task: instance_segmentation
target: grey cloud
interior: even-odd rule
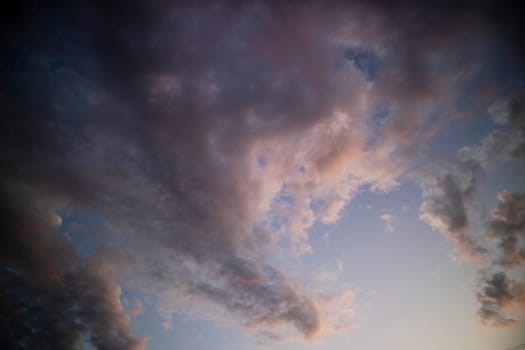
[[[456,242],[457,249],[466,258],[476,261],[483,261],[507,270],[525,264],[525,251],[522,245],[524,226],[524,196],[520,193],[499,192],[498,203],[487,220],[484,232],[497,245],[495,253],[492,248],[482,244],[482,240],[473,236],[472,224],[467,209],[473,206],[473,197],[479,189],[479,185],[485,174],[504,161],[522,159],[525,142],[522,125],[518,116],[519,108],[515,108],[513,114],[508,111],[500,120],[511,124],[512,130],[494,130],[478,145],[461,149],[455,163],[439,177],[431,176],[425,180],[423,187],[423,203],[420,209],[420,217]],[[500,327],[505,327],[514,324],[515,320],[507,315],[506,309],[523,301],[523,287],[507,279],[504,271],[485,279],[482,289],[477,295],[481,306],[478,314],[484,324]],[[489,111],[496,113],[492,107]]]
[[[423,189],[423,203],[421,207],[421,218],[429,222],[432,226],[441,230],[458,242],[458,249],[465,251],[469,255],[486,252],[484,248],[466,235],[470,227],[470,222],[467,212],[467,206],[471,201],[471,199],[484,175],[497,165],[510,160],[523,160],[525,155],[525,132],[523,121],[523,93],[519,92],[511,97],[497,101],[489,107],[489,112],[497,123],[513,128],[497,129],[492,131],[477,145],[460,149],[456,163],[445,165],[451,170],[437,177],[425,175]],[[507,236],[502,238],[501,247],[508,254],[507,258],[518,262],[522,257],[522,252],[513,252],[518,240],[514,237]],[[500,221],[492,221],[493,231],[505,230],[505,224]],[[503,194],[500,199],[509,197],[509,195]]]
[[[508,124],[512,126],[516,126],[523,129],[525,126],[525,92],[521,91],[521,92],[509,97],[501,99],[495,102],[489,106],[488,111],[494,121],[498,124],[503,125]]]
[[[263,328],[282,323],[290,324],[307,337],[317,334],[322,327],[321,316],[314,299],[292,285],[274,269],[261,267],[259,262],[273,241],[265,228],[259,226],[260,204],[268,195],[258,180],[251,177],[250,153],[257,139],[266,136],[300,133],[331,118],[333,108],[351,103],[351,94],[332,73],[316,63],[311,71],[304,66],[314,63],[300,58],[316,55],[315,61],[330,53],[322,40],[313,40],[312,45],[296,52],[288,50],[286,42],[274,52],[273,33],[265,33],[274,24],[290,31],[292,38],[302,34],[300,22],[287,23],[289,18],[266,14],[266,7],[247,6],[243,9],[183,6],[172,8],[167,16],[154,15],[159,9],[133,3],[123,9],[110,3],[81,13],[67,9],[77,20],[74,25],[59,17],[56,30],[72,35],[77,43],[64,46],[53,38],[33,52],[34,62],[16,42],[8,48],[9,59],[22,60],[22,68],[9,69],[10,79],[2,82],[9,93],[3,106],[7,119],[2,120],[2,158],[3,169],[2,186],[8,190],[24,186],[47,197],[60,197],[68,207],[98,211],[108,223],[107,238],[115,242],[107,249],[123,256],[134,282],[143,289],[154,284],[157,292],[173,289],[185,295],[193,294],[221,306],[239,317],[242,322]],[[99,348],[134,348],[135,340],[116,313],[104,316],[118,306],[119,297],[114,290],[130,276],[92,276],[82,268],[68,274],[72,309],[78,303],[90,322],[74,330],[75,316],[58,312],[64,327],[70,323],[77,343],[81,334],[92,333],[92,343]],[[14,259],[6,249],[6,263],[18,268],[33,257],[26,248]],[[297,74],[289,70],[285,62],[271,62],[288,54],[300,65]],[[37,282],[27,287],[27,293],[38,292],[53,298],[54,290],[42,289]],[[10,232],[6,239],[22,235],[30,240],[39,227],[29,227],[21,233]],[[33,254],[50,255],[52,247],[36,241]],[[117,264],[112,254],[97,253],[97,258],[110,266]],[[60,94],[64,85],[79,90],[80,97]],[[54,65],[66,73],[51,85]],[[37,40],[38,34],[22,25],[19,32]],[[74,256],[63,265],[80,264],[85,260]],[[32,275],[22,271],[24,278],[31,280],[43,272],[39,269]],[[3,286],[8,291],[16,287],[16,281],[7,280]],[[44,320],[37,319],[35,327],[46,327]],[[106,305],[98,298],[103,298],[115,304]],[[174,269],[171,265],[178,262],[183,265]],[[24,201],[36,200],[29,195]],[[92,291],[85,284],[94,284]],[[23,337],[31,338],[29,330]]]
[[[522,241],[525,237],[525,194],[521,193],[500,192],[498,195],[498,202],[496,206],[493,210],[487,224],[489,236],[496,240],[500,249],[500,257],[496,259],[496,262],[504,266],[517,266],[525,264],[525,249]]]
[[[114,283],[111,271],[105,263],[95,258],[90,259],[79,256],[74,245],[58,227],[60,221],[53,209],[59,209],[54,202],[31,195],[34,204],[13,199],[13,193],[4,193],[4,200],[9,201],[9,206],[1,208],[6,236],[1,247],[2,259],[2,271],[0,278],[2,289],[2,308],[0,342],[12,349],[81,349],[84,337],[89,334],[90,341],[99,349],[143,349],[146,344],[145,340],[134,336],[130,327],[130,320],[120,304],[120,287]],[[17,193],[19,198],[23,193]]]
[[[525,306],[525,288],[521,282],[517,282],[508,278],[505,272],[525,264],[525,250],[523,246],[523,241],[525,229],[525,195],[521,193],[512,193],[504,191],[498,194],[498,202],[486,224],[487,233],[496,245],[496,254],[490,258],[492,265],[504,270],[490,275],[484,273],[478,296],[478,300],[481,305],[478,313],[483,323],[489,325],[500,327],[510,326],[516,322],[516,318],[524,314]]]
[[[431,197],[423,203],[422,211],[432,213],[438,222],[437,225],[443,225],[445,229],[453,234],[463,231],[467,228],[467,219],[465,206],[463,198],[468,195],[472,188],[472,184],[468,184],[464,189],[460,186],[450,173],[437,179],[433,184],[432,190],[437,191],[436,196]]]
[[[119,284],[132,283],[141,289],[162,295],[167,304],[191,297],[214,304],[247,325],[271,334],[282,325],[290,325],[309,339],[334,328],[346,329],[348,322],[335,325],[323,315],[323,300],[309,294],[264,261],[277,240],[286,240],[299,251],[308,251],[308,229],[317,221],[332,223],[361,186],[384,189],[395,187],[409,160],[399,154],[427,138],[428,114],[451,87],[434,83],[440,74],[429,68],[435,52],[446,53],[448,40],[469,12],[460,7],[458,13],[417,7],[414,20],[398,20],[404,16],[392,16],[387,2],[322,5],[311,2],[299,8],[274,2],[239,5],[234,2],[203,5],[127,2],[125,6],[112,2],[36,5],[28,15],[21,4],[7,19],[1,37],[4,44],[0,131],[1,189],[11,194],[2,201],[7,232],[2,238],[2,290],[11,297],[5,308],[17,322],[2,318],[3,342],[23,348],[39,343],[39,348],[74,348],[87,333],[98,349],[137,349],[145,343],[133,335],[120,303]],[[59,227],[50,228],[49,210],[65,217],[71,208],[95,211],[106,220],[106,240],[91,258],[81,257]],[[459,234],[467,223],[461,213],[451,213],[447,205],[461,209],[471,188],[446,177],[437,182],[440,194],[427,202],[429,211],[462,244],[469,243]],[[348,47],[362,47],[363,42],[377,42],[373,50],[382,59],[381,72],[371,86],[361,74],[338,64]],[[394,106],[380,141],[370,146],[374,134],[366,122],[376,102]],[[34,218],[30,202],[61,203],[56,208],[51,204]],[[315,212],[313,203],[326,203],[325,211]],[[27,306],[35,317],[16,314]],[[265,164],[257,164],[258,156],[265,156]],[[283,193],[293,198],[289,201],[279,198]],[[285,216],[279,230],[272,229]]]
[[[486,251],[470,234],[470,221],[468,215],[467,206],[475,192],[478,174],[476,170],[464,170],[463,172],[447,173],[431,179],[423,185],[423,202],[420,209],[420,218],[426,221],[433,227],[441,231],[450,239],[456,242],[457,251],[470,260],[478,261],[483,259]]]
[[[478,313],[483,323],[499,327],[506,327],[516,322],[513,316],[509,315],[509,311],[512,315],[512,308],[515,306],[523,306],[525,298],[525,287],[509,278],[503,271],[483,276],[481,286],[481,292],[476,296],[481,304],[481,308]]]
[[[494,130],[485,138],[483,140],[480,145],[473,147],[466,147],[460,150],[460,157],[467,159],[472,159],[478,162],[485,169],[489,169],[503,161],[516,160],[521,160],[525,159],[525,137],[524,130],[520,129],[516,129],[514,130]]]
[[[207,277],[198,279],[191,275],[186,281],[180,271],[176,272],[175,283],[181,283],[179,291],[181,296],[189,295],[220,305],[232,315],[237,316],[248,328],[263,329],[279,329],[291,323],[305,338],[311,338],[319,334],[323,327],[323,321],[316,299],[306,296],[283,275],[276,269],[266,265],[262,266],[238,259],[239,260],[204,266],[199,262],[202,274]],[[222,320],[216,315],[205,315],[220,321]],[[161,281],[160,291],[165,284]],[[210,282],[208,278],[214,278]]]
[[[466,159],[472,159],[480,163],[485,169],[490,168],[503,161],[514,160],[525,160],[525,93],[521,91],[509,97],[498,100],[489,106],[488,111],[495,123],[501,125],[506,128],[493,130],[478,146],[463,148],[460,152],[460,156]]]

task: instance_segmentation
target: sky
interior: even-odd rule
[[[525,52],[520,8],[498,1],[201,1],[8,1],[1,14],[0,177],[2,234],[0,244],[0,347],[7,349],[104,350],[228,349],[302,349],[505,350],[525,343]]]

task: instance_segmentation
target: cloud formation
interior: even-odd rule
[[[488,169],[504,161],[525,159],[525,92],[521,91],[508,97],[497,100],[489,106],[488,112],[495,123],[506,128],[493,130],[478,146],[472,147],[465,147],[460,152],[460,156],[465,159],[471,159],[479,163],[483,168]]]
[[[0,278],[2,289],[2,331],[0,335],[0,342],[14,349],[40,348],[45,349],[74,349],[81,348],[84,337],[89,333],[90,342],[99,349],[143,349],[147,341],[134,336],[130,326],[130,316],[125,312],[120,299],[121,289],[114,281],[114,273],[113,268],[97,257],[82,259],[70,239],[59,230],[60,217],[51,210],[56,204],[27,193],[27,189],[18,188],[17,199],[13,199],[13,193],[3,193],[4,197],[12,200],[9,207],[3,206],[2,211],[7,236],[3,241],[1,249],[2,272]],[[33,203],[19,200],[21,196],[32,199]]]
[[[486,224],[487,234],[496,246],[496,251],[491,257],[492,268],[496,268],[500,271],[490,274],[483,272],[477,298],[481,305],[478,313],[483,324],[499,327],[505,327],[513,325],[518,319],[522,319],[525,315],[525,287],[523,281],[516,281],[508,277],[508,273],[518,268],[518,274],[524,270],[520,267],[525,265],[525,250],[523,243],[525,228],[525,195],[521,193],[512,193],[504,191],[498,193],[498,202]]]
[[[516,317],[523,314],[523,282],[515,282],[507,278],[507,272],[513,268],[523,266],[525,262],[525,251],[523,247],[524,217],[525,200],[523,193],[512,193],[505,191],[498,193],[498,203],[482,226],[482,235],[474,235],[471,213],[477,211],[475,199],[485,176],[498,166],[509,161],[524,161],[525,155],[524,92],[520,91],[512,95],[495,101],[488,108],[488,113],[499,128],[493,130],[477,145],[465,147],[459,150],[457,159],[438,162],[439,171],[434,165],[418,176],[422,180],[423,202],[420,208],[420,217],[453,241],[460,256],[470,262],[487,263],[496,268],[504,270],[490,276],[485,274],[477,296],[481,306],[478,313],[483,324],[501,327],[514,325],[515,320],[506,314],[511,305]],[[491,238],[489,244],[483,241],[485,237]]]
[[[438,176],[424,174],[423,179],[423,203],[420,209],[420,218],[426,221],[435,228],[441,231],[457,243],[457,248],[467,259],[479,261],[487,251],[470,235],[471,224],[468,212],[468,208],[485,174],[505,161],[525,159],[524,98],[523,91],[516,94],[496,101],[487,108],[494,122],[506,128],[492,130],[478,145],[465,147],[459,150],[457,159],[440,164],[443,168]],[[514,238],[509,238],[504,244],[510,248],[515,245]],[[502,194],[503,197],[510,198],[508,194]],[[500,225],[499,222],[492,225]]]
[[[525,305],[525,286],[516,282],[508,277],[504,272],[497,272],[483,277],[481,287],[481,292],[478,293],[477,298],[481,304],[481,308],[478,313],[483,323],[498,327],[505,327],[511,325],[516,322],[512,315],[519,311],[523,312]]]
[[[522,128],[525,127],[525,91],[521,91],[509,97],[500,99],[489,106],[488,111],[492,118],[497,124],[504,125],[508,124]]]
[[[523,245],[523,239],[525,239],[525,194],[521,193],[500,192],[498,195],[498,203],[491,213],[491,217],[487,224],[489,236],[497,242],[500,250],[500,257],[495,261],[500,265],[509,267],[525,265],[525,248]]]
[[[476,242],[469,232],[470,228],[470,222],[467,211],[467,205],[475,190],[477,173],[474,170],[469,172],[447,173],[423,183],[423,202],[420,209],[420,218],[426,221],[433,227],[444,233],[447,237],[455,242],[457,250],[465,259],[472,261],[483,261],[486,250]]]
[[[362,187],[384,192],[395,188],[412,163],[410,149],[432,138],[438,128],[431,114],[451,107],[451,98],[460,80],[462,45],[477,33],[465,18],[481,17],[481,28],[489,28],[484,10],[479,12],[459,6],[457,12],[413,7],[414,20],[398,21],[387,2],[322,5],[312,2],[299,8],[274,2],[238,5],[231,1],[205,5],[128,2],[125,7],[115,2],[81,2],[37,6],[28,14],[22,6],[13,10],[1,35],[4,48],[0,134],[2,209],[7,228],[3,237],[1,288],[6,297],[9,318],[1,318],[4,342],[22,350],[37,344],[40,349],[76,348],[87,334],[98,349],[141,349],[146,343],[131,333],[130,318],[120,300],[121,284],[160,295],[160,310],[168,320],[173,311],[199,313],[198,304],[213,305],[246,327],[275,334],[290,326],[307,339],[351,327],[353,295],[349,290],[338,296],[317,296],[300,286],[267,259],[277,245],[285,246],[297,256],[312,252],[307,231],[316,223],[330,224],[339,220],[342,210]],[[477,250],[463,234],[467,226],[463,203],[473,184],[447,175],[435,181],[422,209],[424,217],[470,251]],[[83,256],[60,224],[75,209],[95,212],[104,218],[103,238],[93,255]],[[27,309],[34,318],[17,315]]]

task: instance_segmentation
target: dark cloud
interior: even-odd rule
[[[478,313],[483,323],[499,327],[507,327],[517,321],[507,314],[512,312],[512,310],[524,306],[525,296],[525,287],[509,278],[504,272],[497,272],[483,277],[481,285],[481,291],[477,296],[482,306]]]
[[[5,231],[1,251],[2,272],[0,277],[2,308],[0,342],[11,349],[81,349],[83,340],[87,337],[99,349],[144,349],[145,340],[137,338],[132,334],[129,317],[125,314],[120,302],[120,287],[115,284],[111,268],[97,258],[81,258],[69,238],[58,229],[60,217],[51,210],[57,203],[37,197],[34,193],[25,197],[27,189],[17,187],[16,199],[12,193],[3,193],[3,197],[8,205],[1,208]],[[23,195],[26,201],[19,201]]]
[[[431,198],[430,202],[425,202],[423,205],[423,212],[427,210],[436,215],[436,219],[444,226],[446,230],[452,233],[461,232],[467,228],[467,218],[465,206],[463,198],[468,195],[472,189],[472,184],[467,184],[466,188],[461,188],[451,175],[449,174],[437,179],[435,183],[433,184],[435,189],[441,192],[441,194]]]
[[[58,198],[66,204],[53,215],[67,215],[67,208],[82,208],[100,213],[108,223],[108,238],[115,243],[106,249],[123,255],[135,285],[153,292],[192,296],[221,306],[250,326],[268,328],[287,323],[309,338],[319,333],[325,324],[317,300],[298,289],[276,270],[258,263],[274,239],[258,218],[283,182],[278,177],[269,188],[252,174],[251,154],[259,137],[298,133],[330,118],[333,110],[349,92],[319,64],[309,77],[303,65],[296,74],[280,59],[289,55],[293,62],[313,63],[299,57],[317,51],[316,60],[329,53],[322,40],[314,40],[296,52],[288,51],[287,43],[274,47],[271,23],[290,31],[293,37],[304,35],[298,22],[289,24],[285,18],[274,17],[266,7],[248,6],[244,8],[175,6],[159,17],[160,9],[133,3],[123,9],[112,4],[54,9],[35,8],[35,17],[19,23],[7,47],[3,100],[2,141],[2,186],[18,200],[17,188],[28,188],[22,202]],[[68,298],[61,306],[51,300],[30,310],[33,314],[56,313],[58,327],[46,326],[46,318],[38,316],[31,325],[11,325],[5,341],[14,341],[17,331],[30,338],[31,328],[44,328],[56,341],[70,324],[71,340],[63,347],[73,347],[84,334],[91,334],[91,342],[100,349],[132,348],[142,344],[131,335],[119,312],[118,284],[130,278],[121,273],[111,276],[94,274],[99,265],[64,271],[63,267],[89,264],[74,252],[61,264],[45,267],[54,260],[39,261],[40,268],[30,273],[21,268],[39,256],[64,255],[55,245],[63,235],[57,227],[45,243],[32,238],[43,228],[39,224],[7,233],[6,241],[18,244],[18,239],[33,241],[29,249],[8,249],[5,243],[5,264],[27,282],[20,293],[30,295],[19,303],[42,293],[42,298]],[[67,274],[65,285],[44,289],[36,279],[48,270],[50,274]],[[109,267],[117,264],[112,254],[95,256]],[[19,281],[9,276],[2,286],[9,293]],[[12,227],[19,225],[9,211],[5,217]],[[296,223],[304,219],[299,209]],[[75,248],[70,241],[64,250]],[[13,308],[24,308],[14,302]],[[75,328],[77,318],[82,324]]]
[[[489,106],[488,111],[495,123],[504,127],[503,128],[494,130],[486,137],[482,141],[478,146],[463,148],[460,152],[461,157],[465,159],[471,159],[479,163],[483,168],[488,169],[504,161],[525,159],[525,93],[521,91],[508,97],[497,100]]]
[[[491,217],[487,224],[489,236],[498,242],[498,246],[500,249],[500,257],[496,259],[496,262],[504,266],[517,266],[525,264],[525,249],[522,241],[525,237],[525,194],[521,193],[500,192],[498,195],[498,202],[491,214]]]
[[[502,125],[502,129],[493,130],[477,145],[460,149],[457,160],[446,165],[439,176],[425,174],[423,188],[423,203],[420,209],[420,217],[456,242],[457,250],[467,259],[487,262],[507,270],[524,265],[525,253],[522,242],[525,222],[525,198],[522,193],[498,192],[498,203],[487,220],[484,232],[496,246],[496,253],[484,245],[482,239],[473,235],[473,228],[468,209],[474,207],[474,194],[479,191],[479,185],[485,175],[495,167],[508,160],[523,160],[525,145],[522,104],[523,92],[498,101],[489,106],[489,112],[496,123]],[[485,279],[482,291],[477,294],[481,307],[478,313],[484,324],[502,327],[513,325],[515,320],[506,316],[502,310],[511,305],[519,305],[523,298],[523,287],[507,280],[505,272],[501,272]],[[512,295],[509,289],[512,284]],[[523,312],[518,310],[515,315]]]
[[[248,326],[276,336],[289,325],[308,338],[349,327],[348,292],[339,298],[313,296],[265,261],[277,241],[284,241],[296,255],[310,251],[307,231],[315,222],[334,223],[343,208],[364,185],[380,191],[395,187],[408,165],[407,150],[430,138],[433,128],[430,113],[441,103],[448,105],[464,51],[456,49],[495,23],[485,10],[466,5],[425,7],[417,6],[404,17],[410,3],[403,3],[396,17],[387,2],[285,5],[280,2],[240,4],[233,2],[201,4],[130,1],[126,3],[78,1],[73,4],[23,4],[6,9],[1,38],[3,47],[1,93],[0,150],[3,221],[1,286],[3,295],[2,342],[16,348],[77,348],[86,335],[98,349],[139,349],[145,341],[134,336],[120,300],[120,285],[128,285],[160,295],[167,315],[181,307],[209,303]],[[439,193],[427,202],[428,213],[460,243],[473,249],[461,233],[467,227],[464,199],[475,185],[446,176],[435,182]],[[97,212],[105,222],[102,242],[92,257],[82,257],[59,223],[73,209]],[[390,114],[380,128],[381,138],[370,144],[376,137],[367,120],[377,105],[387,105]],[[365,56],[354,57],[356,67],[345,63],[349,48],[363,48]],[[373,73],[380,59],[380,74]]]
[[[434,227],[440,230],[449,238],[456,243],[458,251],[470,260],[481,260],[487,251],[482,247],[469,234],[470,224],[467,211],[467,204],[471,198],[476,185],[476,175],[472,172],[469,176],[464,173],[460,173],[456,175],[448,173],[433,179],[424,186],[423,197],[423,203],[420,209],[420,217]]]
[[[521,91],[511,96],[499,100],[490,105],[488,111],[495,123],[503,125],[508,124],[523,130],[525,127],[525,91]]]
[[[511,160],[523,160],[525,155],[525,137],[523,119],[523,91],[511,96],[498,100],[489,106],[488,111],[496,123],[501,125],[505,128],[492,130],[477,146],[464,147],[459,151],[458,158],[455,162],[448,162],[438,177],[424,174],[423,196],[424,201],[420,209],[422,218],[457,242],[459,250],[465,252],[468,257],[486,253],[485,249],[468,236],[468,232],[471,227],[467,207],[472,202],[472,198],[485,174],[503,162]],[[523,253],[515,250],[519,240],[512,234],[503,234],[512,229],[507,226],[504,208],[507,204],[511,206],[521,206],[518,194],[510,194],[502,191],[499,198],[500,202],[494,212],[491,221],[492,236],[501,238],[500,247],[504,250],[508,260],[516,263],[522,259]],[[497,220],[494,215],[502,218]]]

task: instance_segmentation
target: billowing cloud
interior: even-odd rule
[[[8,314],[21,322],[0,319],[7,343],[21,349],[38,344],[38,349],[75,348],[86,335],[98,349],[141,349],[146,343],[131,333],[129,316],[120,300],[122,284],[160,296],[159,310],[168,321],[172,312],[202,313],[198,305],[213,305],[224,318],[273,336],[288,327],[308,339],[351,327],[353,295],[349,290],[338,296],[318,296],[299,285],[281,269],[270,265],[268,258],[278,244],[298,255],[312,253],[308,232],[315,223],[332,224],[338,220],[344,208],[360,190],[387,191],[396,187],[412,162],[410,150],[431,139],[440,128],[431,116],[454,105],[451,98],[461,80],[461,49],[468,38],[456,35],[459,29],[475,28],[461,21],[469,11],[453,13],[414,8],[415,20],[398,21],[384,3],[324,6],[313,2],[299,8],[274,2],[237,5],[229,2],[201,5],[138,2],[93,4],[81,1],[71,5],[37,6],[26,16],[22,8],[12,13],[1,36],[4,43],[0,145],[2,204],[7,229],[2,241],[2,290],[6,295]],[[467,226],[463,200],[473,185],[445,175],[434,183],[437,192],[426,198],[422,215],[435,226],[448,231],[461,246],[476,250],[462,234]],[[92,255],[82,255],[59,223],[75,210],[95,212],[105,221],[98,247]],[[35,318],[14,316],[27,309]],[[475,29],[459,32],[476,36]]]

